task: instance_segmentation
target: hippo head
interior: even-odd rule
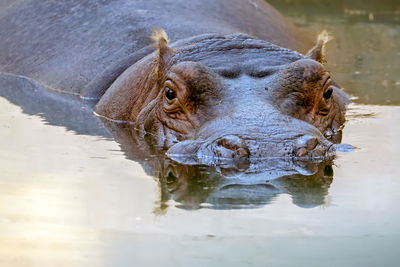
[[[153,147],[166,151],[168,156],[176,161],[187,164],[203,164],[210,165],[246,162],[250,159],[255,159],[276,157],[310,159],[324,159],[332,154],[341,138],[340,134],[348,97],[331,78],[329,72],[321,65],[323,41],[319,41],[315,47],[305,56],[301,54],[243,34],[234,34],[225,36],[205,35],[168,45],[166,37],[162,35],[157,37],[157,51],[134,64],[118,78],[96,106],[96,113],[113,120],[134,122],[138,137],[143,139]]]

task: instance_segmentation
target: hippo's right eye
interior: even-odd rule
[[[168,87],[165,87],[165,95],[168,100],[172,100],[176,98],[176,94],[175,91]]]
[[[323,96],[325,100],[327,100],[332,96],[333,90],[331,86],[329,87],[328,88],[324,93]]]

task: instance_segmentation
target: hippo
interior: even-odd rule
[[[132,137],[146,145],[150,150],[159,151],[176,162],[188,165],[231,165],[248,168],[251,161],[269,158],[314,161],[330,160],[337,149],[344,149],[339,145],[349,97],[332,78],[324,66],[324,47],[327,38],[325,34],[312,45],[270,5],[261,0],[183,0],[169,1],[165,0],[63,1],[50,0],[37,2],[21,0],[17,1],[3,1],[0,5],[0,84],[17,85],[24,89],[38,91],[69,98],[78,98],[92,107],[95,114],[104,121],[133,125]]]

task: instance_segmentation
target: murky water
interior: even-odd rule
[[[358,98],[355,102],[359,103],[396,105],[400,104],[400,46],[400,2],[396,0],[373,0],[369,1],[357,0],[339,0],[329,1],[307,0],[273,0],[268,1],[290,19],[300,28],[312,32],[316,36],[324,29],[330,33],[333,39],[328,43],[326,59],[328,68],[333,73],[335,78],[346,90]]]
[[[291,2],[281,2],[278,7],[302,27],[316,32],[327,27],[334,32],[335,38],[328,48],[328,62],[333,74],[358,100],[350,106],[343,141],[358,147],[353,153],[340,153],[333,166],[320,166],[321,175],[307,179],[296,177],[274,180],[265,186],[253,185],[238,189],[233,186],[222,186],[224,176],[232,180],[238,174],[207,169],[180,168],[169,162],[155,162],[150,158],[136,160],[137,154],[126,152],[122,136],[117,143],[85,107],[78,106],[75,110],[61,111],[57,114],[52,113],[51,101],[32,103],[29,97],[15,96],[0,97],[0,266],[218,266],[399,266],[400,216],[398,210],[400,199],[400,178],[397,172],[399,157],[400,104],[398,80],[400,57],[400,35],[396,9],[389,5],[396,2],[379,2],[391,7],[376,13],[373,5],[365,7],[367,11],[351,12],[359,7],[346,7],[346,1],[337,1],[340,7],[307,13],[306,7],[289,13]],[[196,184],[189,178],[193,176],[198,178]],[[372,21],[369,16],[371,12],[375,14]],[[376,48],[372,53],[369,44]],[[392,104],[387,106],[371,104]]]

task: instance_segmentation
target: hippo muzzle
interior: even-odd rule
[[[252,162],[257,162],[261,160],[279,159],[288,160],[320,162],[332,159],[335,154],[336,147],[340,144],[334,144],[326,139],[316,128],[305,123],[282,115],[281,123],[269,125],[262,123],[256,126],[247,123],[252,120],[243,120],[240,126],[231,121],[224,124],[233,126],[228,130],[226,127],[224,132],[220,133],[217,130],[218,125],[225,123],[218,119],[215,123],[211,122],[209,127],[216,129],[208,139],[187,140],[179,142],[168,149],[167,156],[177,162],[189,165],[205,165],[222,166],[226,168],[230,168],[247,169]],[[203,129],[206,133],[209,129]]]

